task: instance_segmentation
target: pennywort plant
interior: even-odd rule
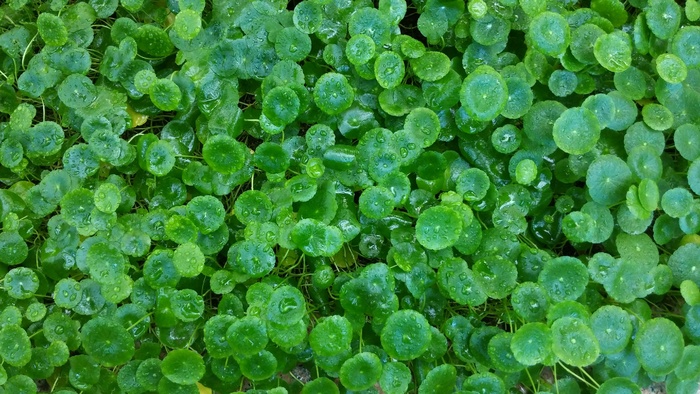
[[[616,0],[294,0],[8,0],[0,6],[0,392],[5,393],[384,393],[641,393],[640,388],[663,382],[668,393],[696,393],[700,380],[700,20],[698,0]]]

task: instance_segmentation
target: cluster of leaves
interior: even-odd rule
[[[514,390],[536,393],[640,393],[640,387],[664,381],[670,393],[696,393],[700,379],[700,31],[698,0],[588,0],[378,0],[161,0],[9,0],[0,5],[0,243],[0,393],[197,393],[201,391],[271,393],[503,393]]]

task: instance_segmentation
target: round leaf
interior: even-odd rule
[[[381,332],[381,344],[385,351],[392,357],[398,360],[411,360],[417,358],[427,350],[430,344],[431,336],[430,326],[426,318],[421,314],[412,310],[400,310],[395,312],[388,318],[384,327]]]
[[[598,357],[600,353],[600,346],[595,336],[589,327],[580,319],[569,317],[564,317],[555,321],[551,326],[553,341],[552,349],[557,357],[569,365],[581,367],[592,364]]]
[[[201,355],[191,350],[185,349],[177,349],[168,353],[162,361],[161,368],[164,376],[173,383],[184,385],[195,384],[204,376],[205,370],[204,362]]]
[[[84,324],[81,330],[81,337],[82,345],[86,353],[91,356],[99,363],[106,367],[114,367],[125,363],[131,359],[135,352],[134,341],[132,337],[121,325],[110,319],[103,317],[97,317]]]
[[[344,362],[341,367],[340,372],[340,381],[347,389],[355,391],[365,390],[373,386],[380,378],[382,371],[382,364],[378,356],[373,353],[367,352],[363,352],[355,355]]]
[[[454,245],[458,240],[462,232],[463,225],[463,221],[460,215],[454,210],[445,206],[439,206],[430,208],[420,214],[416,223],[416,237],[419,243],[424,247],[431,250],[440,250]]]
[[[553,131],[553,137],[555,142],[560,149],[567,153],[580,155],[589,152],[595,145],[600,137],[601,127],[594,113],[585,108],[571,108],[563,112],[559,118],[555,121]]]
[[[635,336],[633,347],[635,354],[644,370],[651,374],[659,376],[669,374],[680,363],[683,353],[684,343],[683,336],[679,328],[672,322],[665,318],[654,318],[643,323]]]

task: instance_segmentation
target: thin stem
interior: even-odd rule
[[[151,316],[152,313],[149,313],[145,315],[130,326],[127,328],[127,332],[128,331],[132,329],[137,325],[147,318]]]
[[[303,385],[305,383],[302,381],[293,374],[290,370],[289,375],[298,382]]]
[[[532,386],[532,390],[536,392],[539,391],[539,385],[536,385],[528,369],[526,367],[525,371]]]
[[[25,48],[22,56],[21,63],[22,68],[24,69],[24,64],[26,55],[29,48],[32,45],[38,34],[37,32],[32,38],[28,44]]]
[[[580,381],[582,382],[588,386],[594,389],[596,389],[600,386],[596,386],[589,382],[588,381],[569,369],[564,364],[560,362],[561,363],[557,363],[570,374],[575,377]],[[596,384],[597,385],[597,382],[593,382]]]
[[[600,386],[596,380],[587,373],[584,368],[579,367],[579,370],[596,386],[596,388],[599,388]]]

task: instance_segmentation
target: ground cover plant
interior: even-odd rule
[[[670,393],[696,393],[700,377],[700,7],[697,0],[468,0],[266,0],[7,0],[0,7],[0,393],[351,393],[640,393],[640,388],[662,381]]]

